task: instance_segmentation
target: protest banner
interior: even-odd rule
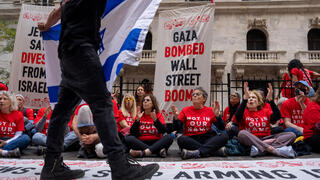
[[[10,75],[9,90],[15,93],[18,93],[23,95],[25,99],[25,107],[39,109],[48,106],[49,104],[48,92],[46,82],[45,59],[45,55],[43,46],[41,38],[41,33],[37,27],[37,23],[46,21],[47,18],[53,7],[35,6],[23,4],[21,8],[16,34],[12,61]]]
[[[170,107],[172,103],[180,110],[184,107],[190,105],[193,89],[200,86],[204,88],[208,93],[210,92],[211,70],[211,55],[212,39],[214,12],[214,5],[209,5],[186,8],[171,10],[160,12],[159,17],[157,59],[156,65],[154,93],[158,100],[160,109],[165,118],[166,122],[172,120],[172,113]],[[206,105],[210,105],[210,97],[208,97]]]

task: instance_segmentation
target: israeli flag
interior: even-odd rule
[[[99,54],[101,63],[103,67],[108,91],[111,93],[113,84],[123,65],[126,64],[138,66],[139,62],[136,59],[141,57],[143,45],[150,25],[159,6],[161,0],[108,0],[101,22],[100,36],[102,40],[100,48],[98,52]],[[59,63],[58,54],[57,52],[61,27],[60,22],[47,31],[42,33],[43,40],[46,57],[46,72],[47,84],[50,102],[53,105],[57,103],[58,97],[59,86],[61,79],[61,73]]]

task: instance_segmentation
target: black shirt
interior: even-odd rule
[[[101,24],[101,18],[104,12],[107,0],[70,0],[62,7],[61,24],[61,31],[58,51],[60,60],[65,52],[71,52],[80,47],[81,46],[92,46],[97,50],[99,49],[100,39],[99,31]]]

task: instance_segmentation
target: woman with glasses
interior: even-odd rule
[[[0,156],[5,157],[20,158],[21,155],[19,151],[25,149],[29,144],[31,140],[27,134],[23,134],[24,128],[24,118],[22,113],[18,111],[18,104],[15,96],[7,91],[0,91]]]
[[[165,132],[167,132],[165,121],[159,109],[158,104],[156,98],[151,94],[143,95],[141,111],[138,111],[136,119],[130,129],[130,135],[125,137],[126,144],[130,150],[130,155],[134,157],[140,157],[149,156],[153,154],[157,154],[161,157],[166,157],[168,148],[169,148],[173,141],[173,137]]]
[[[128,94],[125,95],[122,101],[121,107],[119,113],[119,119],[118,117],[117,122],[118,132],[119,132],[124,136],[129,134],[130,132],[130,128],[134,122],[136,118],[137,112],[136,102],[134,97],[133,96],[133,95],[128,93]]]
[[[261,95],[257,90],[249,91],[248,82],[244,82],[244,91],[245,93],[242,101],[237,111],[235,116],[237,121],[240,125],[240,129],[242,129],[238,134],[238,139],[240,143],[247,146],[251,148],[250,156],[254,157],[268,153],[279,156],[289,158],[295,157],[295,153],[291,146],[287,146],[295,140],[295,134],[291,132],[285,132],[271,135],[271,128],[270,124],[274,124],[278,120],[281,118],[281,114],[279,110],[275,104],[272,97],[273,91],[272,87],[270,83],[268,85],[268,93],[266,98],[271,107],[271,111],[269,108],[263,108],[264,103]]]
[[[212,107],[204,106],[208,96],[207,92],[201,87],[194,88],[192,95],[192,106],[189,106],[182,109],[180,113],[179,113],[177,108],[173,104],[172,109],[174,116],[174,123],[176,128],[178,126],[178,130],[183,128],[183,135],[177,138],[177,142],[179,146],[182,151],[181,157],[184,159],[197,158],[211,156],[216,154],[218,150],[226,144],[229,136],[225,133],[220,133],[218,134],[211,129],[213,123],[219,130],[224,130],[225,126],[223,121],[219,115],[220,107],[219,102],[216,101]],[[177,124],[182,124],[180,127]]]

